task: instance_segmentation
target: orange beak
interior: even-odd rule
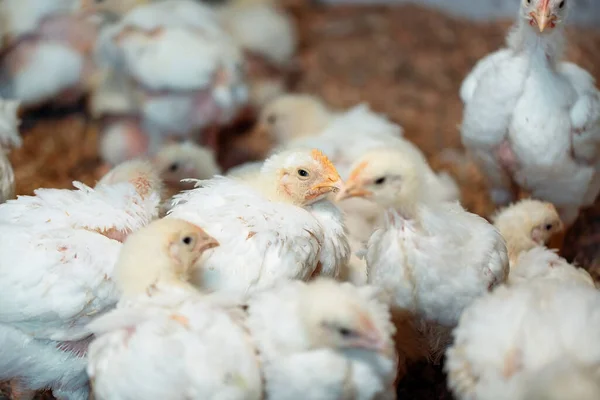
[[[543,31],[548,27],[554,28],[557,18],[555,15],[551,15],[549,11],[549,0],[544,0],[536,12],[532,12],[530,15],[536,23],[538,27],[540,32],[545,32]]]
[[[198,242],[196,246],[198,251],[201,252],[217,247],[220,245],[218,241],[214,238],[208,235],[205,235],[207,236],[201,238]]]
[[[322,182],[310,188],[310,193],[307,199],[313,199],[332,192],[335,193],[339,192],[343,190],[343,183],[337,172],[335,174],[331,174],[325,178]]]
[[[336,197],[336,202],[339,202],[343,200],[355,197],[360,197],[365,198],[371,196],[373,193],[363,188],[361,183],[349,180],[346,184],[344,188],[340,191]]]

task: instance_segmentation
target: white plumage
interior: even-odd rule
[[[462,129],[463,142],[476,158],[490,182],[492,198],[498,204],[509,203],[512,198],[510,186],[512,179],[535,197],[552,202],[558,207],[564,222],[568,225],[574,222],[580,207],[592,204],[600,189],[596,169],[598,158],[597,144],[600,131],[600,96],[589,73],[572,64],[560,62],[564,38],[562,28],[563,20],[574,2],[548,1],[522,2],[517,24],[507,39],[508,47],[481,60],[462,85],[461,94],[465,107]]]
[[[356,288],[347,283],[342,284],[326,280],[319,280],[313,283],[289,282],[268,291],[256,294],[248,302],[248,326],[259,351],[264,375],[267,398],[277,399],[286,398],[323,399],[346,398],[361,399],[396,399],[394,383],[397,361],[392,342],[394,327],[390,320],[389,310],[378,299],[373,287]]]
[[[585,400],[597,398],[600,393],[597,377],[600,372],[600,351],[596,339],[600,333],[600,294],[595,289],[579,284],[542,280],[509,288],[500,287],[491,294],[480,299],[464,312],[454,334],[455,342],[447,353],[448,383],[458,400],[501,400],[562,399]]]
[[[142,177],[135,175],[136,164],[130,164],[121,168],[132,168],[133,180],[111,184],[100,184],[95,190],[74,181],[77,190],[38,189],[35,196],[21,196],[0,206],[0,229],[2,233],[0,269],[0,301],[3,305],[0,315],[0,340],[3,344],[0,354],[0,379],[16,378],[24,388],[34,389],[51,388],[56,395],[68,399],[86,399],[88,391],[84,359],[91,332],[85,326],[90,320],[113,307],[119,295],[111,278],[124,236],[148,223],[156,216],[159,196],[150,185],[143,191],[139,189]],[[119,169],[111,175],[119,175]]]

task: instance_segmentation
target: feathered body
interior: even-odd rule
[[[523,3],[517,24],[508,37],[508,47],[490,55],[480,61],[462,84],[461,97],[465,105],[462,132],[463,143],[473,154],[490,181],[493,199],[500,204],[510,202],[513,198],[510,188],[512,180],[536,197],[555,203],[561,213],[561,217],[566,224],[574,222],[580,207],[592,204],[600,190],[596,169],[598,161],[598,141],[600,137],[600,96],[593,79],[587,72],[574,64],[561,61],[564,38],[561,25],[540,34],[535,26],[528,26],[529,10],[535,7],[544,7],[543,12],[550,12],[546,7],[552,7],[558,14],[555,23],[560,24],[572,2],[560,6],[559,1]]]
[[[332,205],[318,202],[306,209],[287,203],[269,200],[258,191],[239,181],[223,177],[218,177],[211,180],[198,182],[198,187],[175,196],[173,206],[167,217],[183,219],[205,228],[207,232],[221,243],[219,247],[206,252],[200,260],[201,266],[192,280],[200,287],[211,290],[249,291],[264,288],[282,279],[309,279],[319,266],[319,272],[328,276],[336,276],[349,255],[344,235],[340,212]]]
[[[596,398],[600,393],[597,377],[600,372],[600,351],[596,339],[600,332],[600,294],[593,288],[575,283],[542,280],[512,287],[500,287],[491,294],[478,300],[464,312],[454,334],[455,342],[448,351],[446,365],[449,385],[458,400],[492,400],[569,399],[586,400]],[[590,389],[596,394],[589,396]]]
[[[306,296],[310,294],[307,284],[300,282],[288,282],[268,291],[257,294],[249,300],[247,324],[258,349],[265,379],[265,388],[268,398],[277,399],[281,398],[330,399],[350,398],[363,400],[370,399],[396,399],[394,381],[396,372],[397,360],[393,350],[393,340],[394,326],[390,322],[389,309],[377,298],[376,291],[371,287],[356,288],[347,283],[341,284],[339,289],[351,296],[367,311],[379,331],[384,332],[386,347],[385,353],[378,353],[362,349],[339,349],[328,347],[315,347],[305,325],[304,316],[306,304]],[[330,299],[319,299],[334,305],[340,299],[332,293]]]
[[[244,82],[242,53],[220,26],[216,14],[207,6],[191,0],[169,0],[140,6],[127,13],[121,21],[104,29],[97,44],[96,52],[98,63],[128,76],[135,83],[135,96],[143,130],[149,138],[145,151],[153,155],[168,137],[189,138],[199,130],[231,121],[239,109],[247,101],[247,90]]]
[[[111,278],[123,239],[127,234],[144,226],[156,216],[159,197],[157,193],[147,192],[140,194],[134,184],[128,182],[100,185],[93,189],[74,181],[75,190],[38,189],[33,196],[21,196],[0,206],[0,229],[2,233],[0,269],[0,301],[3,305],[0,315],[0,340],[3,344],[0,354],[0,380],[16,378],[23,387],[31,389],[51,388],[57,397],[68,399],[87,399],[88,391],[85,369],[85,356],[91,333],[85,326],[91,319],[113,308],[120,296]]]
[[[199,294],[182,293],[172,290],[165,290],[144,301],[133,301],[128,306],[120,307],[90,324],[90,329],[99,337],[90,346],[88,372],[94,388],[94,395],[100,400],[152,398],[177,399],[189,398],[200,399],[222,399],[257,400],[262,398],[262,386],[260,368],[254,348],[239,316],[242,311],[232,311],[213,305]]]

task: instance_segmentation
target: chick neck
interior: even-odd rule
[[[506,243],[511,267],[521,253],[538,246],[539,244],[534,241],[531,236],[531,228],[528,233],[524,228],[529,225],[522,222],[527,220],[526,216],[524,220],[515,218],[507,219],[501,219],[495,222],[495,226],[500,232]]]
[[[512,29],[507,37],[507,46],[516,52],[515,53],[525,54],[534,65],[540,65],[551,66],[553,69],[563,56],[566,40],[563,24],[561,23],[550,31],[543,33],[536,31],[537,28],[529,25],[529,20],[519,15],[517,24]]]

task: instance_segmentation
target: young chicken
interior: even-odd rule
[[[124,245],[116,267],[115,280],[123,295],[117,309],[92,322],[89,327],[97,337],[90,345],[88,370],[95,398],[99,400],[152,398],[171,399],[194,398],[201,399],[261,399],[262,385],[258,360],[247,333],[234,312],[215,306],[187,282],[191,270],[204,251],[218,246],[218,242],[198,227],[187,222],[175,219],[163,219],[154,222],[128,238]]]
[[[392,306],[410,311],[423,321],[448,327],[454,326],[465,307],[475,300],[506,280],[508,273],[508,257],[505,243],[499,232],[483,218],[465,211],[459,204],[435,201],[427,195],[428,191],[422,163],[415,162],[408,157],[384,157],[380,155],[367,160],[359,160],[344,188],[337,197],[340,201],[349,197],[361,197],[375,202],[388,211],[384,226],[374,232],[367,244],[366,259],[368,283],[382,288],[391,298]],[[443,339],[437,338],[433,342],[445,343]],[[432,349],[432,353],[438,353],[440,349]]]
[[[244,293],[270,286],[282,279],[308,279],[315,275],[338,276],[341,267],[345,265],[350,254],[340,211],[325,198],[329,193],[339,191],[342,183],[338,173],[328,159],[317,150],[284,152],[273,156],[264,163],[259,176],[249,181],[220,177],[198,183],[198,188],[176,195],[168,217],[183,219],[203,227],[221,243],[220,247],[204,253],[192,282],[205,289]]]
[[[454,344],[447,350],[445,367],[448,374],[448,383],[457,400],[541,400],[554,399],[585,400],[596,398],[600,393],[598,382],[600,355],[597,338],[600,333],[600,293],[593,288],[566,282],[533,281],[527,284],[510,287],[500,287],[490,294],[479,299],[465,310],[454,333]]]
[[[267,398],[340,399],[396,399],[394,380],[395,379],[397,360],[392,339],[394,329],[387,307],[377,299],[374,287],[358,287],[322,278],[308,284],[297,281],[283,283],[270,290],[258,293],[249,300],[247,324],[259,352],[264,375]]]
[[[555,207],[551,203],[528,199],[526,199],[505,208],[496,213],[492,218],[493,223],[505,239],[507,246],[511,266],[513,265],[520,253],[536,247],[546,245],[552,236],[560,232],[564,229],[562,222]]]
[[[18,99],[26,106],[34,105],[51,100],[60,103],[70,103],[76,100],[87,91],[89,82],[93,74],[94,66],[91,60],[91,52],[96,39],[97,29],[95,23],[85,16],[72,11],[75,0],[48,1],[44,0],[5,0],[0,3],[0,13],[3,23],[4,48],[0,60],[0,69],[4,78],[0,90],[3,97]]]
[[[211,128],[231,121],[247,99],[247,89],[244,82],[242,53],[220,26],[217,15],[207,6],[191,0],[168,0],[140,6],[127,13],[121,21],[104,29],[100,36],[96,51],[98,63],[127,75],[134,83],[138,109],[142,119],[142,129],[148,138],[145,148],[147,154],[153,155],[168,138],[192,138],[195,133],[205,131],[203,138],[206,144],[215,150],[218,142],[217,137],[208,133],[217,131]],[[128,148],[121,151],[128,154]]]
[[[600,94],[595,87],[594,79],[585,71],[574,64],[561,62],[565,38],[563,25],[570,9],[577,6],[573,0],[521,0],[518,21],[506,40],[508,47],[492,54],[480,61],[462,84],[461,97],[465,105],[462,132],[463,143],[470,150],[489,180],[492,199],[498,204],[507,204],[514,198],[510,188],[513,181],[529,192],[534,197],[549,201],[557,206],[562,220],[568,227],[576,219],[580,207],[592,204],[600,190],[599,162],[600,120]]]
[[[147,179],[143,165],[129,164],[118,168],[108,177],[116,183],[102,183],[93,189],[75,181],[76,190],[38,189],[33,196],[21,196],[0,206],[0,252],[3,256],[0,260],[0,320],[0,380],[16,379],[14,390],[23,394],[29,390],[51,388],[56,398],[87,400],[88,393],[85,356],[91,333],[86,326],[92,319],[113,307],[118,299],[118,291],[111,278],[123,240],[129,233],[146,225],[156,216],[159,197],[153,186],[154,179]]]
[[[429,201],[434,203],[457,200],[459,196],[458,188],[455,182],[448,176],[442,173],[438,175],[431,169],[424,156],[416,146],[405,140],[390,140],[390,147],[381,147],[365,151],[363,155],[355,161],[355,168],[338,200],[340,208],[344,211],[346,224],[351,240],[352,248],[354,255],[361,252],[374,231],[384,225],[384,215],[385,207],[366,198],[368,194],[361,191],[367,186],[387,186],[387,190],[393,190],[403,186],[402,177],[395,177],[393,173],[394,166],[398,164],[398,160],[408,168],[418,171],[421,182],[419,193],[415,193],[417,202]],[[350,281],[359,284],[366,282],[367,269],[364,261],[354,256],[349,266]]]
[[[217,9],[224,28],[244,51],[247,68],[250,90],[250,104],[259,109],[272,99],[286,92],[286,83],[291,67],[292,58],[296,51],[298,44],[296,28],[292,19],[274,4],[238,4],[241,2],[232,2]]]
[[[559,256],[556,252],[545,247],[551,236],[563,230],[563,225],[554,206],[549,203],[535,200],[525,199],[502,210],[492,217],[493,222],[505,239],[507,245],[510,263],[510,271],[507,284],[511,285],[534,280],[551,279],[565,280],[580,282],[586,285],[594,286],[592,278],[585,270],[577,268]]]
[[[209,179],[217,175],[221,174],[221,170],[216,161],[214,153],[210,150],[190,142],[184,142],[164,146],[156,155],[153,159],[153,163],[156,167],[165,183],[169,185],[183,189],[192,189],[194,185],[187,182],[182,182],[183,179],[193,179],[202,180]]]

